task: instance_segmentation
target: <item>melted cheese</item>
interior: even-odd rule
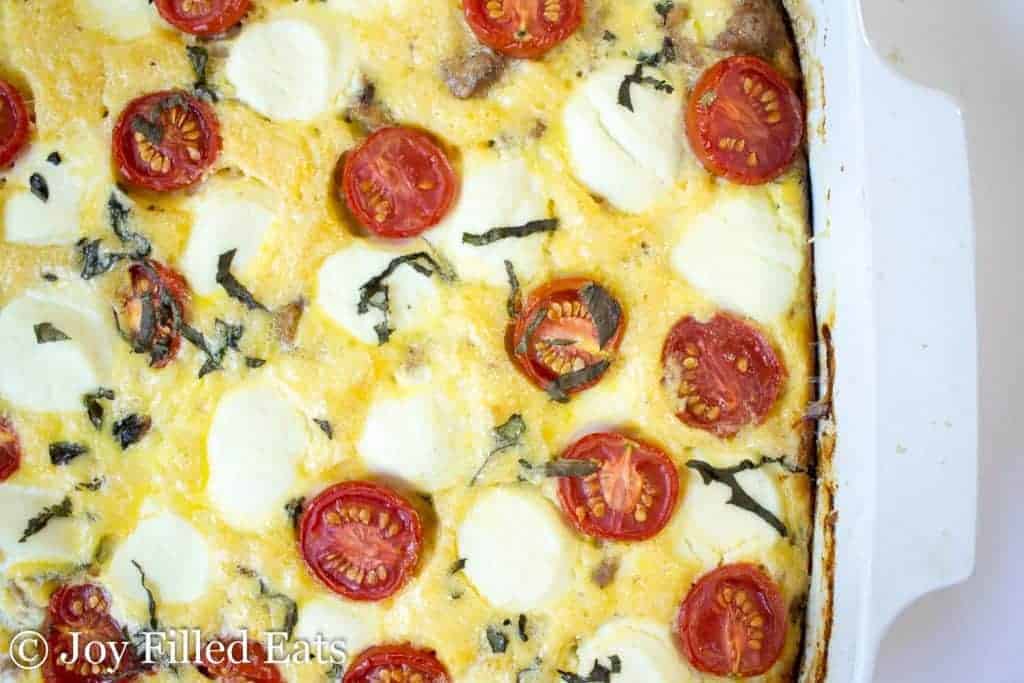
[[[134,0],[74,0],[79,19],[91,28],[99,30],[118,40],[131,40],[143,37],[152,32],[159,25],[163,23],[152,3],[148,2],[141,3]]]
[[[4,360],[4,372],[0,374],[0,395],[18,406],[35,411],[79,411],[82,407],[82,396],[108,384],[111,368],[112,346],[117,343],[110,321],[92,292],[82,285],[56,285],[25,292],[0,310],[0,355]],[[48,322],[71,339],[39,344],[34,327]]]
[[[60,492],[5,483],[0,488],[0,568],[27,561],[42,561],[72,564],[87,559],[89,551],[85,526],[72,505],[72,517],[55,517],[40,531],[28,537],[23,543],[20,539],[26,531],[29,520],[49,507],[59,505],[64,497]]]
[[[674,644],[670,641],[669,630],[665,625],[653,621],[627,618],[619,618],[604,624],[593,634],[583,640],[577,651],[578,662],[577,673],[584,677],[589,676],[596,662],[612,671],[612,656],[618,657],[621,670],[611,678],[617,683],[683,683],[699,680],[681,661]]]
[[[379,621],[373,611],[366,606],[344,601],[331,597],[322,597],[309,601],[301,606],[295,631],[296,638],[314,643],[318,635],[325,640],[344,640],[349,653],[355,654],[379,641],[381,631]]]
[[[64,160],[58,166],[45,160],[50,152],[43,146],[37,145],[19,161],[8,178],[8,182],[18,187],[3,206],[3,229],[4,239],[9,242],[37,245],[71,245],[80,237],[80,202],[83,186],[70,162]],[[30,190],[30,177],[36,174],[43,179],[48,193],[48,198],[44,200]]]

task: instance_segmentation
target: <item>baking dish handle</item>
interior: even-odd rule
[[[878,454],[876,524],[872,565],[869,632],[876,645],[899,611],[924,594],[965,580],[973,570],[977,487],[977,347],[974,271],[974,242],[965,129],[957,104],[945,94],[919,86],[894,73],[865,43],[861,74],[864,102],[866,204],[871,232],[876,329]]]

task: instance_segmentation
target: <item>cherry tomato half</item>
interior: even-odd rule
[[[767,672],[780,656],[785,641],[786,623],[785,607],[778,585],[760,568],[751,564],[734,564],[721,567],[705,575],[694,585],[681,605],[675,625],[675,633],[683,652],[691,664],[700,671],[718,676],[746,677],[757,676]]]
[[[267,654],[262,644],[255,640],[247,639],[245,649],[234,644],[243,642],[237,639],[217,639],[224,648],[212,648],[209,642],[201,650],[201,661],[196,663],[196,668],[206,677],[222,683],[283,683],[283,678],[277,665],[267,662]]]
[[[464,11],[467,22],[480,41],[494,50],[513,57],[530,59],[539,57],[569,37],[581,24],[583,17],[583,0],[464,0]]]
[[[381,237],[390,238],[414,237],[440,222],[450,209],[457,193],[459,181],[444,151],[430,135],[416,129],[405,127],[388,127],[377,130],[346,156],[342,172],[341,191],[349,210],[364,228]]]
[[[419,562],[423,536],[419,515],[407,501],[388,488],[364,481],[350,481],[333,485],[318,495],[307,507],[302,516],[299,529],[299,545],[304,559],[311,572],[331,590],[352,600],[375,601],[389,597],[404,585]]]
[[[659,533],[671,518],[677,504],[679,485],[677,470],[668,456],[655,446],[614,433],[595,433],[584,437],[572,445],[563,455],[563,459],[592,461],[601,468],[595,473],[581,478],[564,477],[559,480],[559,497],[564,513],[578,531],[594,537],[618,540],[645,540]]]
[[[372,647],[359,654],[351,663],[341,683],[376,683],[386,681],[416,681],[420,683],[449,683],[452,679],[444,666],[433,651],[416,648],[409,644],[385,645]]]
[[[11,164],[25,146],[28,140],[30,131],[30,117],[23,98],[17,89],[8,82],[0,80],[0,169],[4,168]]]
[[[183,91],[162,91],[140,97],[130,102],[118,119],[113,132],[113,151],[115,162],[122,177],[131,184],[143,188],[162,192],[185,188],[197,182],[216,160],[222,147],[218,118],[209,104]]]
[[[183,276],[156,261],[146,260],[134,263],[129,269],[130,291],[122,301],[122,323],[136,353],[149,353],[151,367],[158,369],[164,367],[174,360],[181,346],[181,337],[177,323],[178,319],[187,321],[190,296],[188,286]]]
[[[784,366],[769,342],[759,331],[746,322],[730,315],[719,313],[704,324],[691,316],[682,319],[670,331],[663,348],[663,385],[676,403],[676,416],[689,426],[705,430],[723,438],[732,437],[745,425],[761,423],[778,398],[786,375]]]
[[[770,64],[756,57],[738,56],[721,60],[704,73],[691,95],[686,117],[687,133],[692,147],[708,171],[740,184],[761,184],[776,178],[789,166],[799,148],[803,135],[803,105],[792,87]]]
[[[155,0],[156,7],[161,16],[169,23],[185,33],[206,37],[222,34],[240,22],[251,6],[250,0]]]
[[[19,437],[13,425],[8,419],[0,417],[0,482],[7,480],[19,469],[22,453]]]
[[[49,652],[42,666],[43,677],[46,683],[96,683],[115,680],[123,682],[133,680],[142,669],[132,644],[128,641],[122,628],[109,614],[110,598],[104,589],[95,584],[63,585],[50,598],[44,630]],[[95,664],[85,662],[82,652],[90,651],[94,660],[100,648],[92,643],[102,644],[102,661]],[[120,653],[123,647],[123,656],[118,666],[114,647]],[[77,652],[77,662],[72,660]]]
[[[599,381],[619,346],[625,324],[625,316],[618,301],[598,283],[582,278],[569,278],[550,282],[535,290],[510,324],[508,343],[510,355],[517,366],[534,384],[556,395],[560,392],[569,395],[585,390]],[[589,373],[594,375],[583,381],[576,381]]]

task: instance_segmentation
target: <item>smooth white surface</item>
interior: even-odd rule
[[[976,230],[981,383],[979,520],[975,574],[964,584],[927,596],[909,608],[884,638],[873,679],[880,683],[934,683],[939,682],[1020,683],[1024,678],[1024,667],[1019,656],[1024,630],[1024,596],[1019,569],[1024,560],[1024,547],[1020,544],[1021,492],[1024,488],[1024,453],[1017,428],[1024,406],[1021,390],[1024,365],[1019,349],[1024,320],[1020,299],[1024,284],[1019,256],[1024,252],[1020,218],[1024,213],[1019,155],[1024,146],[1019,114],[1024,108],[1024,5],[1014,0],[981,0],[969,3],[952,0],[864,0],[868,31],[877,49],[898,70],[921,82],[947,91],[960,101],[967,129]]]
[[[82,184],[74,168],[73,157],[66,158],[57,166],[46,160],[52,150],[46,146],[37,144],[31,147],[29,153],[23,156],[7,176],[7,181],[16,189],[8,198],[3,208],[2,230],[5,241],[39,246],[46,245],[72,245],[79,239],[80,227],[79,219]],[[44,201],[31,192],[30,179],[33,174],[39,174],[44,180],[49,191],[48,198]]]
[[[611,669],[611,655],[620,657],[621,672],[611,677],[615,683],[689,683],[697,678],[684,664],[665,624],[645,619],[617,618],[604,624],[581,642],[577,652],[578,660],[577,673],[582,676],[590,675],[596,661]]]

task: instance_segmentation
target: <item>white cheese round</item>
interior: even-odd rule
[[[636,68],[636,61],[613,60],[591,75],[571,96],[563,112],[563,120],[571,165],[576,178],[592,192],[605,198],[618,209],[631,213],[640,213],[652,207],[676,181],[680,173],[683,156],[682,98],[678,92],[670,93],[659,91],[648,85],[634,84],[630,89],[633,112],[618,103],[619,90],[624,78]],[[665,77],[656,68],[644,68],[644,75],[659,79]]]
[[[281,516],[281,508],[296,479],[296,467],[308,441],[307,425],[290,401],[278,390],[269,386],[255,385],[234,390],[224,396],[217,405],[207,440],[207,455],[209,474],[206,491],[212,504],[229,524],[242,530],[258,530],[274,518]]]
[[[377,643],[381,637],[381,630],[379,622],[372,609],[366,609],[366,606],[332,597],[321,597],[310,600],[301,606],[294,636],[299,640],[314,643],[318,636],[326,643],[337,641],[344,641],[348,653],[353,657],[366,648]]]
[[[780,221],[772,201],[763,189],[742,189],[730,188],[730,192],[722,194],[687,226],[671,255],[672,265],[682,277],[717,303],[762,322],[772,322],[787,311],[794,299],[803,265],[803,245],[799,238],[787,230]]]
[[[403,253],[373,248],[363,244],[356,243],[337,252],[325,261],[318,274],[318,289],[316,301],[328,316],[355,338],[367,344],[378,345],[378,337],[373,328],[383,320],[383,313],[373,308],[361,315],[357,310],[362,285],[383,271],[391,260]],[[417,322],[428,318],[437,309],[439,298],[436,275],[428,278],[407,265],[401,265],[387,280],[389,291],[392,329],[401,330],[412,326]]]
[[[463,233],[482,234],[493,228],[523,225],[528,222],[548,218],[547,197],[540,179],[530,173],[525,162],[519,157],[505,158],[481,152],[467,153],[464,159],[462,182],[459,199],[448,216],[425,236],[440,249],[451,262],[462,280],[483,282],[498,287],[508,286],[504,260],[511,260],[519,277],[526,281],[532,279],[541,267],[544,243],[550,236],[545,232],[523,238],[511,237],[481,247],[463,243]]]
[[[136,0],[77,0],[76,5],[78,17],[86,26],[101,31],[114,38],[121,40],[130,40],[142,37],[148,34],[162,22],[152,2],[140,2]]]
[[[20,486],[4,482],[0,487],[0,569],[22,561],[44,561],[68,563],[72,564],[87,561],[89,553],[86,529],[72,505],[72,517],[55,517],[40,531],[23,541],[19,542],[26,529],[28,522],[45,508],[60,504],[64,496],[58,491]]]
[[[594,634],[582,640],[577,651],[578,660],[577,673],[584,678],[590,674],[596,662],[612,670],[611,656],[617,656],[622,670],[611,678],[616,683],[685,683],[698,680],[683,663],[681,656],[671,640],[668,628],[663,624],[644,619],[618,618],[604,624]]]
[[[499,609],[522,612],[541,607],[563,595],[569,587],[576,556],[574,543],[558,513],[549,502],[536,492],[512,487],[498,487],[485,492],[473,503],[457,531],[458,555],[466,560],[465,573],[474,586],[491,605]]]
[[[232,263],[232,273],[244,279],[245,270],[258,253],[264,238],[276,214],[271,198],[253,183],[244,180],[236,181],[219,180],[205,185],[201,193],[192,201],[193,225],[180,263],[183,273],[194,291],[205,296],[220,289],[216,281],[217,264],[220,255],[233,249],[237,250]]]
[[[82,396],[108,384],[113,346],[119,343],[109,309],[99,303],[92,291],[82,284],[62,282],[23,293],[8,303],[0,312],[0,356],[4,364],[0,377],[0,395],[18,407],[41,412],[70,412],[82,410]],[[49,323],[68,336],[69,340],[44,343],[37,343],[35,325]]]
[[[72,245],[80,238],[80,206],[83,187],[70,161],[66,159],[56,165],[45,160],[52,150],[40,145],[34,145],[29,153],[20,160],[7,177],[8,183],[12,190],[3,206],[3,220],[2,225],[4,241],[39,246],[50,245]],[[30,177],[37,173],[44,181],[49,196],[44,200],[30,191]]]

